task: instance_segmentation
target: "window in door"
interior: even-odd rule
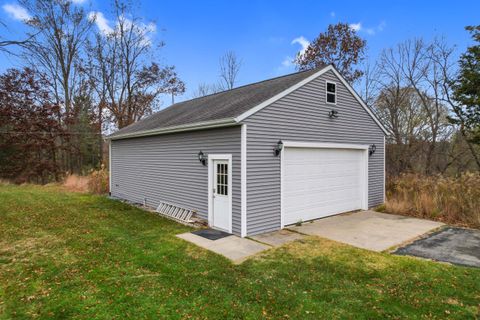
[[[224,163],[218,163],[217,166],[217,194],[220,195],[228,195],[228,164]]]

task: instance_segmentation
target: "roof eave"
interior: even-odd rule
[[[225,118],[216,120],[200,122],[176,126],[172,126],[158,129],[148,130],[130,133],[121,134],[115,136],[114,134],[106,137],[106,140],[116,140],[132,138],[151,136],[172,133],[198,130],[216,128],[236,125],[239,123],[233,118]]]

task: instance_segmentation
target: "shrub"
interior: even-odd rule
[[[386,190],[387,200],[385,204],[385,211],[392,213],[407,215],[437,220],[447,223],[456,224],[478,228],[480,227],[480,173],[465,173],[457,177],[447,177],[439,175],[433,176],[424,176],[413,174],[407,174],[396,177],[389,177],[387,180]]]

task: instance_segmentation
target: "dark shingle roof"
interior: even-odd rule
[[[237,117],[257,105],[271,98],[313,74],[319,71],[319,69],[312,69],[314,70],[303,71],[243,86],[229,90],[177,103],[148,117],[130,125],[108,136],[112,138],[125,135],[133,135],[138,132],[147,131],[196,123]]]

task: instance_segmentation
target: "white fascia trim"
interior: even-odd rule
[[[114,140],[155,135],[178,132],[187,131],[215,128],[236,125],[237,123],[234,118],[226,118],[224,119],[216,120],[200,122],[195,123],[169,127],[158,129],[141,131],[128,134],[128,133],[112,137],[107,137],[106,140]]]
[[[364,149],[364,163],[365,161],[364,170],[365,170],[364,175],[363,187],[364,193],[363,208],[361,209],[368,210],[369,208],[369,162],[370,158],[368,149]]]
[[[386,148],[385,141],[386,139],[384,135],[383,140],[383,203],[385,203],[386,199],[386,166],[385,168],[386,162]]]
[[[345,149],[353,149],[368,150],[370,145],[356,144],[333,143],[323,143],[311,142],[289,141],[282,141],[285,148],[286,147],[290,147],[313,148],[322,148]]]
[[[326,67],[315,73],[309,77],[301,81],[285,90],[271,98],[252,108],[240,115],[234,119],[238,122],[243,121],[243,120],[278,100],[285,96],[315,79],[330,70],[334,70],[332,65]]]
[[[247,125],[242,123],[241,130],[241,237],[245,237],[247,234]]]
[[[361,98],[351,86],[340,74],[333,66],[330,66],[334,74],[339,78],[342,83],[349,91],[371,117],[381,129],[384,133],[386,135],[390,135],[390,132],[383,126],[379,120],[373,113],[371,110],[364,102]]]
[[[284,155],[285,153],[285,148],[281,148],[283,149],[280,152],[280,211],[281,215],[280,220],[280,228],[283,229],[285,225],[284,224],[284,202],[283,198],[284,188],[285,165]]]
[[[108,169],[109,175],[109,192],[111,196],[112,188],[112,153],[112,141],[108,141],[109,145],[109,165]]]

